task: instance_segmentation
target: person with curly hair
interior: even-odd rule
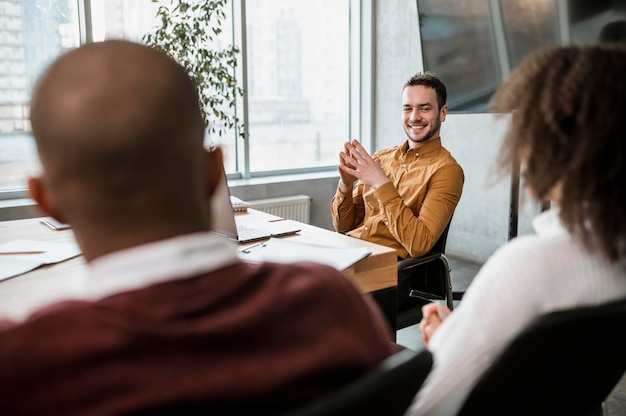
[[[509,169],[519,160],[523,179],[530,196],[552,207],[533,220],[534,234],[517,237],[496,251],[485,264],[471,284],[458,308],[444,318],[436,304],[424,305],[420,328],[424,343],[434,356],[434,367],[409,411],[409,415],[452,415],[458,412],[475,383],[509,341],[533,319],[548,312],[602,304],[626,298],[626,197],[622,187],[626,180],[626,119],[623,115],[626,102],[626,48],[607,44],[554,47],[537,52],[524,60],[502,84],[492,99],[492,110],[502,113],[512,112],[510,126],[502,144],[498,168]]]

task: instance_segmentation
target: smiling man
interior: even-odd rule
[[[448,108],[446,104],[447,93],[445,85],[431,72],[416,74],[405,83],[402,92],[402,123],[408,139],[401,145],[377,151],[372,157],[356,139],[345,143],[343,151],[339,155],[339,167],[340,178],[338,188],[331,202],[331,212],[335,229],[351,236],[394,248],[401,259],[420,256],[428,252],[444,231],[461,197],[464,180],[463,170],[447,149],[442,147],[440,135],[441,123],[445,121]],[[408,291],[401,290],[404,282],[399,282],[401,289],[400,308],[408,298]]]

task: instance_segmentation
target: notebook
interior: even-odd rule
[[[288,220],[275,222],[259,221],[248,215],[239,216],[235,216],[225,172],[223,172],[218,186],[212,199],[211,204],[212,219],[211,224],[213,231],[239,243],[244,243],[261,240],[282,236],[295,234],[300,231],[299,223]]]

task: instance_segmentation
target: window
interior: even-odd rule
[[[155,16],[158,5],[150,1],[142,0],[90,0],[91,15],[92,37],[94,41],[101,41],[107,39],[118,38],[135,41],[140,41],[143,35],[154,27],[156,23]]]
[[[355,66],[360,64],[360,42],[349,22],[360,22],[361,4],[356,0],[312,0],[305,2],[286,0],[233,0],[233,7],[224,28],[224,42],[236,44],[242,49],[240,83],[247,90],[245,105],[238,103],[236,114],[246,122],[248,136],[246,140],[239,138],[234,131],[223,137],[206,139],[223,147],[227,172],[232,177],[246,177],[336,168],[338,150],[354,130],[349,124],[361,118],[353,112],[361,106],[350,103],[360,98],[354,85],[361,86]],[[155,9],[159,6],[148,0],[10,0],[0,2],[0,156],[0,199],[23,196],[27,178],[39,169],[35,145],[30,133],[28,105],[33,84],[44,69],[58,54],[75,47],[87,39],[98,41],[115,37],[136,41],[155,26]],[[86,11],[92,11],[87,18],[80,18]]]
[[[534,7],[528,7],[525,3],[518,1],[500,1],[501,13],[504,24],[504,28],[510,68],[517,66],[524,57],[530,53],[541,48],[559,44],[558,19],[556,5],[552,0],[535,2]]]
[[[12,0],[0,2],[0,191],[13,191],[25,188],[27,176],[35,174],[39,168],[35,145],[30,135],[29,112],[30,91],[34,83],[45,68],[59,53],[78,45],[79,37],[76,1],[68,0]]]
[[[482,106],[486,97],[494,91],[500,80],[500,75],[492,32],[488,0],[468,1],[459,2],[455,0],[418,0],[418,9],[420,17],[423,55],[425,69],[435,72],[447,86],[449,110],[465,110]]]
[[[337,164],[337,154],[343,144],[349,137],[349,99],[350,87],[349,78],[350,62],[349,39],[349,0],[310,0],[306,2],[295,2],[291,0],[247,0],[246,7],[248,82],[248,137],[251,157],[249,167],[254,172]]]
[[[528,54],[545,47],[571,43],[589,43],[597,41],[600,32],[607,23],[626,19],[626,0],[599,1],[577,0],[559,1],[555,0],[417,0],[425,69],[437,73],[448,88],[448,102],[450,111],[477,112],[486,111],[490,97],[505,76]]]

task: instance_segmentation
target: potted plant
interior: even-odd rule
[[[162,49],[186,68],[197,87],[208,134],[222,136],[230,129],[236,128],[239,136],[244,137],[243,125],[234,112],[236,99],[244,94],[236,82],[235,73],[239,48],[231,44],[219,49],[217,39],[222,32],[222,23],[226,20],[225,8],[229,0],[151,0],[158,5],[156,16],[160,24],[151,32],[144,35],[142,40],[145,44]]]

